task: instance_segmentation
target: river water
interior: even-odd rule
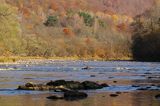
[[[160,100],[155,98],[155,95],[160,94],[160,63],[156,62],[155,63],[149,62],[140,62],[118,61],[73,61],[51,60],[31,60],[29,61],[20,61],[16,63],[10,64],[0,64],[0,106],[160,106]],[[91,81],[95,81],[99,83],[106,83],[110,85],[110,87],[102,88],[104,89],[85,91],[90,96],[86,99],[77,101],[73,101],[57,100],[55,101],[46,99],[46,97],[54,94],[54,91],[24,91],[16,90],[18,85],[22,85],[28,82],[41,83],[46,83],[51,80],[59,80],[61,79],[67,80],[82,81],[88,80]],[[119,96],[115,97],[111,97],[110,94],[115,94],[113,93],[119,92]],[[83,70],[82,68],[88,66],[91,68],[87,70]],[[141,88],[150,88],[147,90],[137,90]]]

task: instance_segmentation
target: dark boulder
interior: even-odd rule
[[[138,85],[132,85],[132,87],[141,87]]]
[[[37,85],[31,82],[28,83],[26,83],[25,86],[28,87],[35,87]]]
[[[65,92],[71,90],[89,90],[96,89],[100,89],[104,87],[106,87],[110,86],[104,83],[102,84],[95,83],[97,82],[87,81],[82,82],[74,81],[68,81],[62,80],[58,80],[56,81],[51,81],[46,84],[39,84],[27,83],[24,85],[19,86],[18,89],[19,90],[53,90],[57,92]]]
[[[90,75],[90,77],[96,77],[96,75]]]
[[[68,81],[62,80],[58,80],[56,81],[51,81],[46,84],[46,85],[51,86],[63,86],[69,89],[76,90],[80,90],[84,88],[82,84],[80,82],[74,81]]]
[[[51,81],[46,84],[46,85],[51,86],[59,86],[67,84],[66,83],[66,81],[64,80],[58,80],[54,81]]]
[[[151,87],[141,87],[136,90],[143,90],[141,91],[150,90]]]
[[[160,99],[160,94],[159,94],[155,96],[156,99]]]
[[[117,92],[116,93],[116,94],[120,94],[123,93],[119,91]]]
[[[68,91],[64,93],[64,99],[67,100],[75,100],[84,99],[88,97],[88,95],[86,93],[77,91]]]
[[[158,88],[160,88],[160,85],[157,85]]]
[[[110,94],[111,97],[117,97],[119,95],[117,94]]]
[[[102,87],[109,87],[109,85],[105,83],[101,84]]]
[[[149,72],[145,72],[147,73],[143,73],[146,74],[153,74]]]
[[[55,81],[51,81],[46,84],[49,86],[61,86],[62,85],[67,88],[73,90],[83,90],[96,89],[100,89],[104,87],[108,87],[108,85],[106,84],[101,84],[101,85],[95,82],[89,81],[85,81],[81,83],[77,81],[68,81],[62,80],[59,80]]]
[[[92,68],[88,66],[87,66],[81,69],[84,70],[88,70]]]
[[[65,87],[73,90],[83,90],[84,88],[83,84],[79,82],[75,81],[67,81]]]
[[[84,90],[95,89],[99,89],[103,88],[103,86],[97,83],[89,81],[86,81],[82,82],[82,83],[84,87]]]
[[[117,81],[113,81],[113,83],[117,83]]]

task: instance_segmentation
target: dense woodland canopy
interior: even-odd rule
[[[159,10],[159,0],[0,0],[0,55],[3,56],[31,56],[54,57],[70,57],[104,59],[125,59],[133,57],[137,59],[142,57],[143,58],[147,58],[141,56],[148,56],[153,55],[160,56],[158,49],[153,46],[160,47],[159,40],[159,31],[160,33],[159,24],[160,17]],[[155,39],[158,41],[151,41]],[[142,54],[147,52],[147,50],[148,54]]]

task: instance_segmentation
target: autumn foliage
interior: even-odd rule
[[[11,55],[30,56],[55,57],[69,57],[90,58],[113,59],[119,59],[130,58],[132,55],[132,51],[131,49],[132,45],[132,41],[131,37],[133,32],[131,27],[130,29],[130,24],[134,22],[134,17],[138,15],[143,13],[151,8],[155,4],[154,0],[4,0],[9,8],[15,8],[14,14],[16,19],[16,23],[8,24],[8,28],[13,28],[14,33],[7,36],[14,35],[13,39],[8,40],[9,43],[4,43],[2,42],[4,38],[0,38],[2,40],[0,43],[0,50],[4,52],[0,54],[2,55],[6,52]],[[12,42],[16,44],[15,48],[11,47],[6,47]],[[1,19],[1,13],[0,16]]]
[[[73,37],[74,35],[73,31],[69,28],[64,28],[63,31],[65,35],[69,37]]]

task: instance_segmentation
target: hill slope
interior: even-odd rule
[[[143,13],[153,7],[154,3],[154,0],[0,0],[1,3],[5,1],[9,5],[17,9],[17,13],[15,12],[19,21],[20,28],[19,30],[21,42],[18,44],[22,44],[16,48],[21,51],[16,52],[18,50],[14,48],[6,48],[10,55],[36,56],[48,56],[46,57],[54,56],[63,57],[68,56],[72,57],[97,58],[106,58],[104,59],[113,58],[117,59],[119,58],[130,57],[131,54],[130,49],[131,40],[130,37],[131,33],[130,28],[130,24],[135,16]],[[0,54],[5,54],[6,51],[0,51]]]

